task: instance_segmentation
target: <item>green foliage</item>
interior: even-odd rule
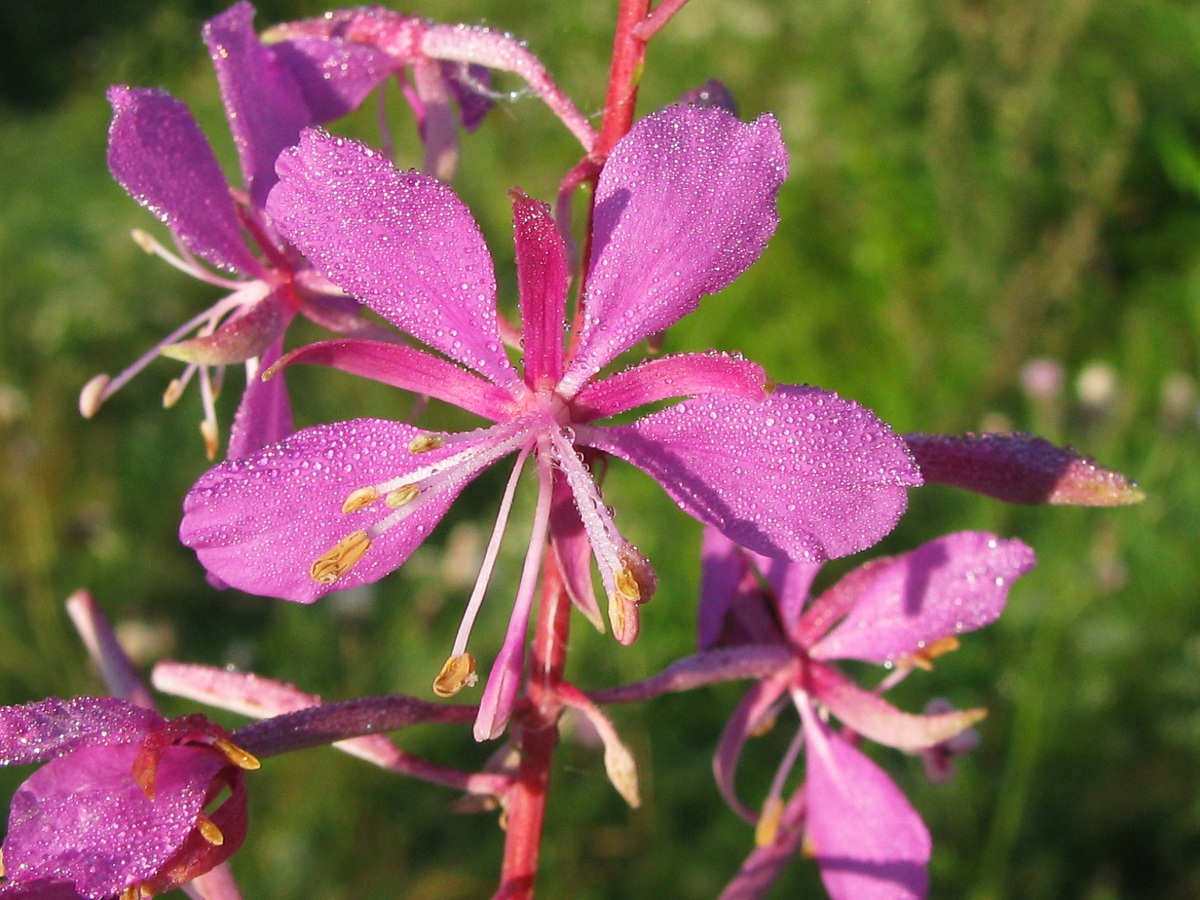
[[[892,0],[696,0],[651,44],[641,105],[647,111],[715,75],[730,85],[746,117],[773,110],[790,144],[792,175],[781,196],[782,226],[758,266],[668,335],[667,349],[736,349],[763,363],[776,380],[817,382],[876,409],[900,430],[961,431],[1010,426],[1076,445],[1138,479],[1149,498],[1139,507],[1111,511],[1009,508],[935,487],[914,493],[911,513],[880,549],[898,551],[954,528],[987,528],[1022,537],[1039,551],[1040,567],[1018,585],[1006,615],[897,695],[913,711],[934,695],[991,707],[982,745],[947,786],[924,785],[916,761],[882,753],[935,834],[934,897],[1191,897],[1200,894],[1200,624],[1196,514],[1200,505],[1197,370],[1200,340],[1200,62],[1200,8],[1173,0]],[[482,480],[402,572],[352,596],[306,607],[213,591],[175,538],[181,494],[205,467],[194,395],[167,413],[157,407],[174,364],[156,363],[87,423],[75,412],[76,391],[95,371],[116,371],[211,298],[207,290],[138,251],[127,230],[155,226],[105,172],[106,86],[114,81],[166,87],[193,106],[227,164],[234,159],[198,30],[214,3],[101,4],[68,35],[51,4],[28,4],[0,94],[0,499],[0,699],[9,702],[100,691],[61,609],[75,587],[88,586],[148,662],[160,656],[246,666],[332,698],[395,690],[426,697],[464,603],[502,482]],[[248,897],[478,897],[492,890],[502,839],[493,815],[453,816],[444,790],[387,776],[329,750],[272,761],[251,779],[253,831],[234,865]],[[644,808],[627,812],[606,783],[598,751],[569,732],[554,778],[542,884],[546,897],[714,896],[751,847],[751,831],[720,803],[709,776],[710,753],[739,692],[733,686],[614,712],[642,767]],[[662,582],[636,647],[624,649],[575,620],[569,674],[584,688],[645,676],[692,649],[699,529],[641,475],[614,466],[605,490],[629,534],[656,564]],[[513,295],[509,186],[549,199],[579,147],[532,98],[505,102],[465,144],[460,189],[493,248],[508,303]],[[423,0],[410,9],[446,21],[481,21],[523,37],[586,112],[601,108],[612,4]],[[360,414],[405,416],[409,400],[327,373],[295,372],[301,424]],[[481,660],[497,645],[522,557],[516,537],[531,517],[524,497],[476,641]],[[403,746],[446,763],[478,767],[492,748],[426,727],[402,737]],[[1039,357],[1058,361],[1067,376],[1063,391],[1045,397],[1022,391],[1022,367]],[[762,796],[784,734],[750,747],[745,797]],[[410,120],[390,96],[402,166],[419,159]],[[819,893],[812,865],[794,865],[775,896]],[[260,23],[322,11],[313,1],[260,7]],[[337,128],[375,140],[374,115],[366,112]],[[241,386],[231,371],[224,421]],[[8,789],[26,773],[2,771]]]

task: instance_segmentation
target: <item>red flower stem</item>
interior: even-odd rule
[[[564,673],[569,623],[570,605],[554,554],[551,550],[544,558],[542,590],[529,670],[528,701],[514,717],[511,732],[521,758],[517,776],[507,795],[505,847],[500,886],[495,896],[496,900],[526,900],[533,897],[551,766],[558,737],[558,720],[562,710],[559,688]]]
[[[646,41],[636,35],[635,31],[649,13],[649,0],[620,0],[604,111],[600,134],[593,155],[601,164],[613,147],[629,130],[632,125],[638,88],[645,58]]]

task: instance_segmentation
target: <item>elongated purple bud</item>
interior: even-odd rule
[[[1134,504],[1146,499],[1144,492],[1125,476],[1070,448],[1061,448],[1035,435],[1016,433],[948,435],[910,434],[904,436],[926,482],[952,485],[1015,504],[1042,504],[1096,506],[1114,506]]]

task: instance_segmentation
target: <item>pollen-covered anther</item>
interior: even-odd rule
[[[377,500],[379,496],[378,490],[372,486],[368,486],[354,491],[344,500],[342,507],[342,512],[347,514],[358,511],[368,506]]]
[[[164,409],[168,409],[175,405],[182,396],[184,391],[184,385],[181,379],[175,378],[170,381],[163,394],[162,403]]]
[[[408,484],[400,487],[388,493],[385,498],[385,502],[388,507],[394,509],[398,509],[406,505],[417,497],[421,492],[420,486],[414,484]]]
[[[475,669],[475,661],[473,655],[469,653],[463,653],[458,655],[450,656],[433,682],[433,690],[436,695],[444,699],[457,695],[462,689],[476,685],[478,678]]]
[[[352,533],[341,540],[335,546],[315,560],[310,569],[310,575],[313,580],[324,585],[332,584],[348,572],[363,556],[372,544],[365,531],[360,530]]]
[[[224,842],[224,836],[219,827],[210,819],[202,814],[197,817],[196,826],[202,837],[210,844],[214,846],[221,846]]]
[[[768,395],[774,394],[778,387],[778,382],[775,380],[768,377],[765,380],[763,386],[763,391]]]
[[[926,671],[933,671],[933,660],[940,656],[958,649],[961,644],[956,636],[945,636],[930,643],[915,653],[906,655],[899,660],[900,667],[919,668]]]
[[[216,738],[211,746],[220,751],[233,765],[245,770],[256,770],[260,768],[261,764],[258,758],[239,747],[230,741],[222,738]]]
[[[445,446],[445,440],[444,436],[435,434],[427,434],[414,437],[409,443],[408,448],[410,453],[417,454],[428,452]]]
[[[657,589],[657,578],[648,561],[635,550],[627,547],[621,554],[622,566],[614,572],[614,585],[619,596],[627,602],[642,604],[649,601]]]
[[[765,802],[755,829],[755,844],[759,847],[766,847],[775,843],[785,806],[781,798],[777,796],[769,796]]]
[[[104,401],[104,393],[111,382],[111,377],[106,374],[99,374],[90,379],[81,390],[79,398],[79,407],[81,414],[84,418],[92,418],[98,410]]]
[[[205,419],[200,422],[200,430],[205,446],[206,458],[211,461],[215,459],[219,448],[219,435],[217,423],[209,419]]]

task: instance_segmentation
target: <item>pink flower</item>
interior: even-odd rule
[[[809,590],[820,566],[765,558],[735,546],[711,528],[705,536],[699,643],[718,666],[731,664],[716,648],[755,657],[787,647],[791,654],[747,693],[723,733],[713,764],[720,790],[734,810],[757,826],[757,847],[726,895],[759,897],[802,842],[817,859],[826,888],[835,900],[924,898],[931,842],[922,820],[888,776],[854,746],[860,736],[914,753],[942,746],[984,716],[984,710],[948,711],[924,715],[903,714],[873,692],[860,688],[837,669],[835,660],[850,659],[881,664],[893,670],[883,689],[914,668],[930,668],[935,657],[957,647],[957,635],[983,626],[999,616],[1013,581],[1033,567],[1034,555],[1023,543],[979,532],[961,532],[938,539],[900,556],[873,560],[853,571],[812,601]],[[785,705],[795,706],[802,724],[776,776],[760,815],[739,801],[733,785],[737,763],[747,738],[771,723]],[[803,750],[805,757],[806,784],[785,802],[782,787]],[[848,729],[840,734],[829,722],[832,715]]]
[[[281,438],[293,430],[290,408],[282,380],[266,383],[253,376],[280,356],[284,332],[298,312],[339,333],[366,333],[370,327],[358,315],[358,305],[314,272],[295,249],[280,238],[262,207],[276,179],[274,165],[280,151],[298,141],[301,129],[345,113],[376,83],[363,75],[365,61],[343,67],[351,76],[322,81],[314,63],[305,68],[303,57],[281,59],[259,41],[253,29],[254,8],[243,1],[205,24],[204,35],[213,59],[240,160],[245,192],[231,188],[196,120],[184,104],[163,91],[114,86],[108,94],[114,113],[109,133],[108,164],[114,176],[133,198],[156,215],[173,232],[180,254],[171,253],[145,234],[134,233],[142,244],[187,273],[231,293],[177,329],[118,376],[96,375],[81,392],[80,411],[90,418],[103,402],[161,353],[187,363],[184,374],[169,386],[163,402],[173,404],[189,381],[198,375],[205,413],[201,428],[210,460],[219,444],[214,397],[224,365],[245,362],[249,378],[233,427],[228,455],[237,457]],[[324,96],[307,86],[315,80],[328,85]],[[369,53],[368,48],[348,48],[345,53]]]
[[[54,698],[26,705],[0,708],[0,765],[46,762],[14,794],[3,850],[5,882],[0,887],[0,896],[72,896],[71,889],[86,898],[107,898],[133,888],[156,894],[184,884],[229,858],[240,846],[246,834],[246,799],[243,770],[257,768],[259,762],[230,742],[228,734],[199,714],[167,721],[151,710],[115,698],[81,698],[65,701]],[[226,790],[230,794],[216,810],[205,812],[206,806]]]
[[[813,562],[868,547],[893,527],[919,477],[903,442],[869,411],[814,387],[770,384],[759,365],[717,353],[669,355],[603,378],[600,371],[625,351],[694,310],[702,296],[723,289],[757,258],[776,226],[775,197],[786,171],[786,155],[773,118],[744,124],[722,110],[681,106],[645,118],[616,146],[600,177],[581,329],[563,342],[569,272],[563,241],[545,205],[513,192],[524,373],[510,363],[497,329],[495,278],[486,246],[468,211],[446,186],[416,173],[402,173],[364,146],[311,131],[279,160],[280,179],[266,207],[279,228],[331,281],[449,360],[412,347],[362,340],[331,341],[294,351],[283,363],[323,363],[447,401],[494,423],[466,434],[429,433],[399,422],[363,419],[306,429],[259,453],[214,467],[187,496],[181,536],[212,574],[236,588],[302,602],[377,579],[398,567],[431,531],[466,484],[503,456],[518,455],[493,539],[449,662],[434,686],[447,696],[475,679],[465,642],[484,592],[520,470],[533,457],[540,486],[533,531],[507,637],[485,691],[475,734],[494,737],[507,720],[520,676],[528,618],[547,535],[575,604],[598,626],[602,622],[592,593],[589,555],[598,565],[615,637],[629,643],[638,633],[638,605],[648,600],[656,582],[649,564],[619,532],[588,465],[604,453],[633,462],[660,482],[683,510],[757,552]],[[613,415],[678,396],[692,398],[624,424],[600,424]]]

